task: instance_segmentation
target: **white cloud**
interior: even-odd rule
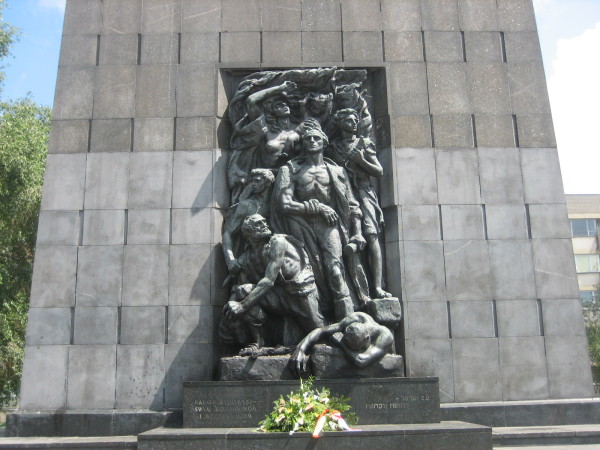
[[[600,57],[600,22],[573,39],[559,39],[557,46],[557,55],[552,64],[552,73],[548,80],[548,86],[565,188],[567,193],[600,193],[600,142],[598,138],[600,127]]]
[[[44,8],[57,9],[62,12],[64,13],[66,0],[38,0],[37,5],[39,7]]]

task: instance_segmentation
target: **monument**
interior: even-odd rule
[[[277,376],[290,378],[310,370],[328,379],[344,366],[349,378],[378,366],[407,378],[394,388],[406,389],[412,379],[438,376],[443,419],[472,418],[482,402],[497,402],[503,409],[518,401],[571,399],[591,397],[593,390],[555,139],[531,0],[67,0],[51,133],[38,234],[19,411],[8,418],[9,435],[105,435],[134,434],[180,420],[185,388],[196,389],[226,373],[239,377],[236,361],[284,360]]]

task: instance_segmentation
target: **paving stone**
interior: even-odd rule
[[[213,212],[212,208],[203,208],[199,209],[172,209],[172,244],[199,244],[212,243],[214,232],[212,232],[213,228]]]
[[[421,0],[421,22],[423,30],[450,31],[457,31],[460,29],[459,22],[458,6],[456,0]]]
[[[210,206],[213,199],[213,177],[212,172],[213,160],[213,156],[212,152],[176,152],[174,155],[173,170],[173,193],[172,208],[200,208]]]
[[[210,306],[169,306],[168,325],[168,344],[181,344],[186,343],[205,344],[214,342],[216,328],[214,319],[216,311],[220,314],[221,308],[217,308]]]
[[[85,205],[86,209],[126,209],[128,201],[128,181],[129,175],[130,157],[129,153],[98,153],[96,154],[89,154],[87,160],[87,167],[84,173],[86,186],[85,191]]]
[[[66,66],[96,66],[97,48],[98,36],[90,35],[66,35],[62,38],[59,62],[59,67]]]
[[[404,115],[395,117],[393,122],[394,126],[394,145],[396,148],[405,147],[419,148],[426,147],[431,147],[431,124],[429,115]]]
[[[129,198],[128,202],[129,208],[140,208],[144,209],[159,208],[169,208],[171,204],[172,172],[173,154],[169,152],[136,152],[131,155],[130,164],[129,191]]]
[[[116,394],[115,408],[120,409],[143,408],[157,410],[161,410],[164,404],[163,391],[165,371],[164,358],[164,345],[119,345],[117,349]]]
[[[160,34],[145,34],[141,35],[140,57],[140,64],[174,64],[178,62],[180,52],[179,45],[179,34],[171,33],[164,33]]]
[[[68,366],[67,378],[69,382],[67,388],[67,409],[82,409],[89,408],[89,405],[94,405],[100,409],[113,409],[115,405],[116,345],[77,345],[69,347]]]
[[[436,150],[436,162],[438,190],[439,199],[441,204],[481,204],[477,158],[477,153],[472,150]]]
[[[446,339],[449,335],[449,329],[447,305],[445,301],[409,301],[405,303],[406,322],[406,339]]]
[[[20,407],[26,409],[38,409],[42,404],[44,408],[56,410],[64,408],[66,404],[66,390],[68,346],[64,345],[48,345],[40,346],[28,345],[25,349],[25,354],[23,365],[22,385],[19,402]]]
[[[493,205],[486,205],[486,219],[488,238],[493,240],[498,239],[528,239],[526,211],[524,205],[511,204],[501,205]]]
[[[567,209],[565,204],[545,204],[541,205],[529,205],[529,216],[531,227],[531,234],[533,238],[571,238],[571,233],[570,224],[567,218]]]
[[[427,77],[429,92],[429,101],[432,114],[457,113],[470,113],[469,92],[467,78],[467,68],[466,63],[428,63],[427,68]]]
[[[511,63],[516,62],[536,61],[537,62],[541,61],[542,57],[538,34],[534,31],[527,32],[506,32],[504,35],[507,61]]]
[[[384,57],[385,61],[402,62],[420,62],[424,60],[423,51],[422,33],[415,31],[404,32],[392,31],[384,31]]]
[[[556,149],[546,149],[531,148],[527,149],[521,149],[521,159],[525,197],[526,203],[564,203],[564,196],[559,162]]]
[[[210,245],[204,244],[198,244],[196,245],[172,245],[170,251],[169,280],[169,305],[210,305],[211,301],[211,284],[212,260],[211,254],[214,250]]]
[[[94,92],[94,103],[93,110],[94,118],[129,118],[134,117],[136,74],[136,66],[101,66],[96,69],[96,78]]]
[[[542,400],[548,398],[548,383],[544,345],[544,337],[509,337],[499,339],[500,363],[502,374],[503,400],[519,400],[523,398],[534,400]]]
[[[182,117],[210,116],[214,115],[216,103],[215,92],[215,72],[212,64],[183,64],[179,66],[177,78],[177,115],[178,119]]]
[[[406,241],[404,244],[404,269],[405,273],[404,286],[405,297],[406,301],[428,301],[445,300],[446,295],[445,288],[445,278],[443,256],[443,247],[441,241]]]
[[[270,31],[301,31],[301,0],[262,0],[261,16],[262,18],[262,28],[263,32]]]
[[[174,147],[174,120],[171,118],[136,118],[134,121],[134,129],[133,150],[137,152],[166,151],[172,151]]]
[[[102,2],[98,0],[71,0],[65,9],[65,13],[63,29],[63,35],[76,35],[89,34],[96,35],[100,34],[102,18]]]
[[[183,403],[183,382],[195,380],[207,380],[212,378],[213,372],[216,366],[213,353],[213,344],[187,344],[169,344],[165,346],[165,407],[180,407]]]
[[[121,301],[123,258],[123,246],[87,246],[79,248],[77,271],[76,306],[119,306]]]
[[[441,209],[443,229],[443,239],[447,240],[485,239],[483,219],[483,212],[480,205],[442,205]]]
[[[44,178],[44,184],[41,205],[41,210],[79,210],[83,208],[83,188],[85,180],[85,176],[86,154],[49,154],[46,159],[46,168]]]
[[[221,61],[224,63],[257,63],[261,62],[261,37],[259,32],[230,32],[221,34]]]
[[[388,75],[390,89],[392,112],[396,115],[419,114],[429,114],[429,106],[428,93],[426,79],[426,71],[424,63],[390,63]]]
[[[75,292],[77,257],[77,248],[73,246],[66,247],[62,246],[54,247],[37,247],[35,257],[30,302],[30,307],[70,307],[75,305]]]
[[[406,370],[407,376],[414,377],[418,377],[435,376],[439,377],[440,395],[441,402],[445,403],[454,401],[454,376],[452,367],[453,363],[452,346],[452,340],[448,339],[422,339],[410,340],[405,340],[407,370]]]
[[[493,240],[489,241],[490,255],[490,266],[492,282],[492,288],[493,298],[499,300],[506,300],[531,299],[536,297],[535,281],[531,243],[526,240]]]
[[[143,0],[129,0],[124,2],[120,0],[102,0],[102,35],[133,33],[138,34],[141,30],[142,5]]]
[[[469,62],[503,62],[502,45],[500,33],[496,32],[481,32],[465,31],[464,34],[466,60]]]
[[[133,65],[137,64],[138,54],[138,34],[110,34],[100,36],[99,61],[100,66],[111,65]]]
[[[166,310],[164,306],[137,306],[133,307],[125,306],[121,308],[120,337],[119,344],[165,344],[165,324]]]
[[[466,338],[452,340],[455,395],[455,402],[487,401],[502,400],[502,394],[498,356],[498,340],[494,338]]]
[[[181,31],[181,20],[182,16],[181,9],[182,0],[143,0],[142,17],[142,33],[177,33]]]
[[[449,300],[492,300],[492,294],[488,242],[486,241],[458,241],[444,241],[444,256],[446,272],[446,279],[447,295]],[[479,282],[473,283],[474,278]]]
[[[339,0],[304,0],[302,3],[302,31],[334,31],[341,30],[341,10]]]
[[[498,9],[499,25],[501,30],[510,31],[537,31],[535,16],[533,6],[531,0],[498,0]]]
[[[215,63],[219,62],[219,33],[197,33],[182,33],[181,38],[181,64],[196,63]]]
[[[538,309],[538,302],[535,300],[497,300],[496,305],[498,330],[498,334],[501,338],[506,337],[515,337],[540,336],[541,325],[540,322],[540,312]]]
[[[472,111],[476,113],[485,114],[510,114],[511,110],[506,68],[504,64],[500,62],[494,63],[484,63],[475,62],[467,64],[467,71],[469,87],[469,93]]]
[[[53,117],[55,120],[68,119],[90,119],[92,116],[92,111],[94,103],[93,92],[94,94],[94,81],[97,68],[64,67],[57,73],[57,78],[53,111]]]
[[[84,153],[88,151],[89,129],[89,120],[53,120],[48,146],[48,153]]]
[[[40,211],[37,236],[37,246],[78,245],[80,232],[80,215],[79,211]]]
[[[425,31],[424,34],[425,52],[426,60],[429,62],[463,62],[463,47],[461,33],[456,32]]]
[[[519,150],[513,148],[478,148],[480,180],[481,184],[481,194],[486,205],[493,204],[502,204],[523,203],[524,196],[523,187],[523,178],[521,174]]]
[[[519,115],[517,118],[517,126],[519,141],[519,146],[523,148],[528,147],[556,147],[556,141],[553,124],[552,117],[551,115],[539,115],[525,116]]]
[[[124,244],[125,228],[125,214],[123,210],[94,210],[88,209],[84,211],[83,220],[83,245],[120,245]]]
[[[581,299],[541,299],[541,311],[543,319],[544,336],[580,336],[585,334],[584,318]]]
[[[92,121],[90,147],[90,152],[117,152],[121,151],[126,152],[130,151],[131,147],[131,131],[132,126],[131,119],[100,119]]]
[[[508,75],[508,80],[510,88],[510,96],[513,113],[519,115],[551,114],[543,65],[540,60],[537,62],[507,63]]]
[[[508,114],[496,114],[492,115],[484,114],[475,114],[475,127],[477,147],[515,147],[515,142],[514,129],[512,116]]]
[[[30,308],[28,313],[27,326],[27,333],[26,340],[29,346],[38,345],[50,345],[69,344],[71,336],[71,308]]]
[[[381,0],[381,10],[382,26],[385,31],[421,31],[421,16],[419,0]]]
[[[123,290],[122,305],[127,306],[166,306],[168,302],[169,247],[165,245],[135,245],[129,244],[125,247],[123,267]]]
[[[499,29],[497,5],[496,0],[458,0],[459,12],[459,19],[462,30],[473,31],[494,31]]]
[[[170,233],[170,209],[132,209],[128,211],[128,228],[127,233],[128,245],[135,244],[168,244]]]
[[[436,165],[434,152],[430,149],[415,149],[407,148],[395,150],[395,166],[396,174],[395,181],[397,190],[398,204],[402,205],[409,204],[438,204],[438,188],[436,176]]]
[[[545,348],[548,362],[547,367],[549,383],[549,393],[551,398],[576,398],[589,397],[593,395],[593,385],[591,372],[589,368],[587,344],[587,340],[585,336],[547,336],[545,339]]]
[[[538,298],[550,299],[555,298],[576,298],[578,295],[578,286],[575,271],[572,244],[570,239],[533,239],[533,251],[537,294]]]
[[[368,62],[383,61],[383,49],[382,36],[381,32],[367,31],[358,31],[354,32],[348,31],[344,31],[343,36],[343,56],[345,61],[355,61]]]
[[[302,32],[302,61],[307,62],[342,62],[342,32],[326,32]]]
[[[471,338],[494,337],[495,333],[493,310],[491,301],[449,301],[452,338]]]
[[[402,223],[403,239],[407,241],[420,240],[429,240],[438,241],[441,239],[440,232],[440,226],[439,207],[436,205],[406,205],[402,207]]]
[[[434,143],[436,148],[463,148],[474,147],[474,139],[471,115],[466,114],[436,114],[432,116]]]
[[[222,7],[220,2],[214,2],[214,0],[187,0],[182,3],[182,30],[184,33],[189,32],[219,32],[221,28]]]
[[[135,117],[148,117],[155,118],[175,116],[175,88],[177,77],[177,67],[173,65],[141,65],[137,67],[137,77],[135,97]]]
[[[117,334],[118,314],[117,307],[88,307],[78,306],[75,310],[73,327],[74,331],[73,344],[117,344]]]

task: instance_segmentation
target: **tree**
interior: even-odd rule
[[[0,0],[0,60],[4,59],[10,54],[10,50],[11,46],[17,38],[20,31],[15,27],[4,21],[3,16],[3,12],[6,5],[5,0]],[[4,73],[0,70],[0,86],[4,79]]]

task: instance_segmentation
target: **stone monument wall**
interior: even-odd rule
[[[67,0],[65,22],[38,236],[21,397],[21,410],[181,408],[183,380],[213,380],[218,352],[216,327],[225,299],[225,267],[220,246],[221,226],[229,197],[225,175],[230,131],[226,108],[242,75],[265,69],[316,67],[368,68],[370,94],[374,96],[379,157],[386,172],[379,193],[386,217],[385,249],[388,290],[402,299],[405,316],[399,350],[405,357],[407,376],[439,376],[442,402],[591,397],[592,384],[560,172],[533,9],[529,0]]]

